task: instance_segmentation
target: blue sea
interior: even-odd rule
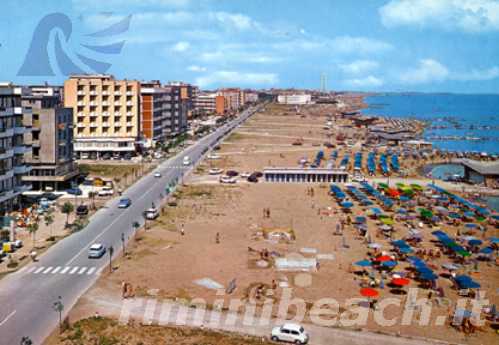
[[[403,118],[411,118],[428,121],[429,126],[422,136],[430,141],[438,148],[451,151],[465,151],[486,152],[490,154],[499,154],[499,95],[442,94],[410,93],[388,93],[366,97],[365,102],[370,106],[361,112],[368,115]]]

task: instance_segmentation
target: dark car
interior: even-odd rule
[[[45,192],[47,193],[43,193],[40,197],[41,198],[45,198],[51,201],[53,201],[59,198],[61,196],[50,192]]]
[[[248,182],[256,183],[258,182],[258,178],[257,173],[252,173],[247,179]]]
[[[88,215],[89,211],[88,206],[83,204],[81,205],[79,205],[76,209],[76,214],[79,216],[84,216]]]
[[[83,194],[81,189],[79,188],[71,188],[66,190],[67,193],[73,195],[81,195]]]
[[[226,173],[227,176],[232,177],[238,176],[240,174],[236,171],[232,170],[228,170]]]
[[[257,178],[263,177],[263,173],[258,171],[254,172],[254,175],[255,173]]]

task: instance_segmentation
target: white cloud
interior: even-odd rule
[[[495,79],[499,77],[499,67],[495,66],[494,67],[484,70],[480,70],[474,69],[469,72],[463,73],[457,73],[453,75],[453,79],[457,80],[466,81],[483,81]]]
[[[380,78],[376,77],[372,75],[370,75],[364,78],[357,78],[345,80],[344,83],[351,87],[366,88],[381,87],[384,83],[384,81]]]
[[[223,25],[228,27],[229,29],[232,28],[242,31],[244,30],[257,29],[261,29],[261,24],[260,24],[249,17],[245,15],[238,13],[219,12],[210,13],[210,16]]]
[[[246,86],[271,85],[278,83],[278,78],[277,74],[271,73],[248,73],[233,71],[217,71],[196,79],[196,84],[201,87],[214,86],[229,86],[233,85]]]
[[[173,51],[178,52],[183,52],[187,51],[190,47],[190,43],[185,41],[179,41],[181,42],[177,42],[172,48]]]
[[[192,65],[188,67],[187,70],[193,72],[203,72],[207,71],[207,68],[205,67],[200,66],[196,65]]]
[[[449,71],[446,66],[435,60],[431,59],[423,59],[419,61],[418,67],[410,69],[400,75],[400,79],[403,83],[412,84],[420,84],[432,82],[437,82],[445,80],[449,77]]]
[[[364,37],[341,36],[333,39],[331,43],[331,48],[337,52],[346,53],[348,54],[353,53],[371,54],[390,50],[394,48],[392,45],[383,41],[368,38]]]
[[[200,53],[198,59],[204,62],[213,63],[247,63],[262,64],[273,63],[281,61],[282,59],[270,53],[266,53],[258,51],[257,52],[258,46],[249,46],[245,44],[221,44],[216,47],[211,47],[210,50]]]
[[[346,73],[353,75],[357,75],[364,74],[378,68],[379,66],[378,62],[370,60],[357,60],[347,64],[340,64],[339,66],[340,70]]]
[[[499,30],[499,3],[495,0],[392,0],[379,9],[382,23],[387,27],[407,26],[430,27],[439,27],[449,30],[453,30],[457,29],[467,32],[473,32],[492,31]]]

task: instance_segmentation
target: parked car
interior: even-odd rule
[[[103,244],[97,243],[90,245],[90,247],[88,253],[88,258],[100,258],[106,253],[106,249]]]
[[[155,172],[154,175],[155,178],[161,178],[162,176],[161,172],[157,171],[159,172]]]
[[[156,219],[159,215],[159,213],[157,209],[155,208],[150,208],[145,211],[145,218],[148,220],[152,220]]]
[[[100,196],[112,196],[114,193],[113,188],[108,186],[106,186],[101,189],[101,190],[98,191],[97,195]]]
[[[248,175],[247,181],[249,182],[256,183],[258,182],[258,178],[256,173],[252,173],[249,177]]]
[[[305,331],[303,327],[297,324],[287,323],[281,326],[274,327],[271,332],[271,340],[276,341],[280,341],[293,343],[298,344],[307,344],[309,340],[309,336]]]
[[[123,198],[119,200],[118,208],[128,208],[132,203],[130,198]]]
[[[219,180],[220,183],[231,184],[235,184],[237,182],[236,178],[228,176],[221,176]]]
[[[220,159],[220,155],[214,154],[209,154],[207,157],[207,159],[214,160]]]
[[[191,163],[190,158],[187,156],[186,155],[183,159],[183,165],[186,166],[190,165]]]
[[[240,174],[236,171],[232,170],[228,170],[226,173],[227,176],[234,177],[239,175]]]
[[[73,195],[82,195],[83,193],[81,189],[79,188],[70,188],[66,190],[67,193]]]
[[[50,192],[45,192],[47,193],[44,193],[39,197],[44,198],[45,198],[49,200],[50,201],[54,201],[60,197],[61,196]]]
[[[222,173],[223,171],[223,169],[215,168],[213,168],[209,170],[209,174],[212,175],[218,175]]]
[[[79,216],[84,216],[88,215],[89,211],[88,206],[84,204],[80,205],[76,208],[76,214]]]

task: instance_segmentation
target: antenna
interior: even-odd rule
[[[327,91],[327,74],[323,72],[320,76],[320,90],[322,93],[326,93]]]

